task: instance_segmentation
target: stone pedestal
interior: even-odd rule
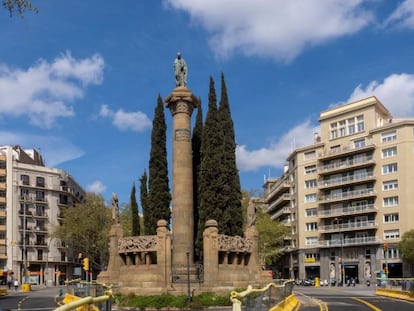
[[[193,181],[192,158],[191,125],[191,116],[194,109],[198,107],[198,101],[188,88],[180,86],[173,90],[173,92],[165,99],[166,107],[169,108],[173,118],[173,131],[172,136],[173,142],[172,153],[172,221],[173,251],[172,260],[174,264],[187,264],[187,252],[189,255],[190,264],[194,258],[193,253],[194,241],[193,234],[194,230],[193,209]]]

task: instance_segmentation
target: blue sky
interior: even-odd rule
[[[181,52],[189,67],[188,86],[195,95],[201,98],[205,116],[207,110],[207,99],[210,75],[215,80],[217,93],[220,97],[220,73],[225,75],[236,136],[238,165],[243,190],[261,189],[265,178],[278,176],[287,156],[294,148],[311,143],[318,126],[319,113],[335,105],[375,95],[395,117],[414,117],[414,0],[397,1],[381,0],[163,0],[136,0],[110,1],[94,0],[48,1],[32,0],[39,10],[38,14],[27,12],[22,20],[18,15],[10,17],[5,9],[0,12],[0,144],[40,149],[47,165],[68,171],[86,190],[100,193],[109,200],[112,192],[117,192],[121,202],[128,202],[132,186],[148,167],[151,127],[158,95],[165,99],[175,87],[172,64],[177,52]],[[165,110],[168,132],[168,155],[171,156],[171,114]]]

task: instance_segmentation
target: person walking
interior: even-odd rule
[[[19,284],[18,280],[16,278],[14,282],[15,291],[17,291]]]
[[[8,275],[7,278],[7,282],[8,288],[10,291],[12,283],[13,279],[11,275]]]

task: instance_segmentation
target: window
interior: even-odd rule
[[[316,158],[316,152],[314,149],[313,151],[309,151],[304,153],[304,158],[305,160],[314,159]]]
[[[396,259],[400,258],[399,254],[399,250],[396,248],[392,247],[388,247],[388,254],[387,258],[389,259],[393,258],[391,259]]]
[[[307,237],[305,243],[305,245],[314,245],[318,244],[318,237]]]
[[[382,143],[393,141],[397,139],[397,134],[395,130],[387,132],[381,134],[381,142],[384,142]]]
[[[332,130],[330,133],[330,139],[334,139],[338,137],[338,135],[337,130]]]
[[[309,203],[318,201],[317,200],[317,196],[316,193],[312,194],[305,195],[305,203]]]
[[[310,209],[306,209],[306,215],[305,213],[306,217],[318,216],[317,215],[317,210],[316,208],[312,208]]]
[[[36,191],[36,201],[45,201],[45,192],[43,191]]]
[[[390,180],[392,181],[387,181],[383,182],[383,190],[386,191],[398,189],[398,180]]]
[[[382,168],[382,172],[383,174],[387,174],[394,173],[398,171],[398,164],[396,163],[390,163],[392,164],[383,165]]]
[[[384,214],[384,223],[389,223],[398,222],[399,220],[399,214],[397,213],[392,213],[388,214]]]
[[[305,169],[305,174],[309,174],[316,173],[316,165],[309,165],[311,166],[306,166]]]
[[[387,148],[382,150],[382,158],[387,158],[392,157],[397,155],[397,147],[393,147],[391,148]]]
[[[360,132],[364,131],[364,119],[363,115],[359,115],[361,116],[357,116],[357,126],[358,132]]]
[[[22,175],[21,174],[20,179],[23,185],[28,185],[30,184],[30,180],[28,175]]]
[[[310,223],[306,223],[306,231],[317,231],[317,224],[316,222],[312,222]]]
[[[317,183],[316,179],[312,179],[310,180],[306,180],[305,183],[305,188],[307,189],[311,188],[315,188],[317,187]]]
[[[395,196],[391,197],[387,197],[383,198],[383,206],[386,207],[397,206],[399,202],[398,196]]]
[[[401,236],[400,235],[399,229],[395,229],[393,230],[384,230],[384,239],[397,239]]]
[[[39,187],[45,187],[45,181],[44,177],[36,177],[36,186]]]
[[[355,140],[354,143],[354,148],[360,148],[365,146],[365,139],[357,139],[359,140]]]
[[[68,196],[64,194],[59,194],[59,204],[68,204]]]

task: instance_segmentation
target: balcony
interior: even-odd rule
[[[370,141],[365,144],[356,146],[354,144],[350,144],[350,145],[332,149],[326,150],[322,153],[318,153],[318,158],[321,160],[326,160],[331,158],[340,157],[347,155],[350,155],[363,152],[368,150],[372,150],[376,148],[374,143]]]
[[[351,191],[346,191],[338,193],[334,193],[329,195],[324,195],[319,197],[319,203],[331,203],[336,202],[353,199],[362,199],[364,198],[376,196],[376,192],[373,188],[370,188],[366,189],[362,189]]]
[[[346,170],[358,168],[375,164],[373,157],[374,156],[362,156],[364,157],[359,157],[352,159],[344,161],[337,162],[325,165],[320,165],[317,169],[319,174],[321,174],[321,175],[330,173],[334,172],[338,172]]]
[[[363,214],[367,213],[376,212],[378,211],[378,208],[373,204],[364,204],[366,205],[351,206],[339,208],[323,210],[319,210],[318,213],[318,217],[322,218],[326,218],[339,216],[350,215]]]
[[[32,215],[36,218],[48,218],[48,217],[47,213],[43,212],[36,212]]]
[[[291,211],[290,206],[286,206],[282,208],[277,211],[273,214],[270,215],[270,217],[273,221],[274,220],[278,218],[284,214],[288,214],[292,213],[290,211],[290,209]]]
[[[376,179],[376,175],[375,177],[372,171],[368,173],[358,174],[354,175],[350,175],[345,177],[328,179],[318,182],[318,187],[321,189],[327,189],[332,187],[336,187],[344,185],[363,183],[370,181],[372,181]]]
[[[358,230],[373,229],[378,227],[378,224],[374,221],[376,220],[371,220],[369,221],[345,222],[345,223],[336,224],[320,226],[318,227],[318,231],[322,233],[326,233],[333,232],[335,233],[347,231],[353,231]]]
[[[0,188],[1,190],[5,190],[6,188],[6,183],[4,182],[0,182]]]
[[[266,195],[266,199],[267,201],[271,199],[276,196],[278,196],[282,193],[286,192],[291,186],[291,182],[283,180],[276,182],[271,188],[271,189]]]
[[[323,240],[319,241],[319,247],[335,247],[346,246],[361,245],[374,244],[378,244],[382,243],[382,241],[373,235],[372,237],[367,237],[349,238],[343,239]]]
[[[266,213],[269,213],[284,205],[289,201],[291,200],[291,195],[287,193],[285,193],[279,197],[268,206],[265,210]]]
[[[6,217],[6,211],[4,210],[0,210],[0,217]]]

